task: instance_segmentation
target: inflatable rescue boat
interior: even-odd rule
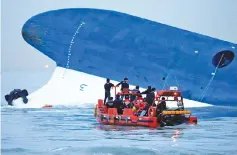
[[[191,124],[197,124],[197,117],[193,116],[191,111],[184,109],[183,100],[183,98],[180,91],[174,90],[162,90],[156,92],[156,97],[152,106],[149,106],[145,116],[141,116],[141,112],[145,110],[145,106],[144,105],[148,104],[144,101],[137,104],[135,103],[136,101],[133,102],[133,105],[138,105],[139,108],[124,108],[122,114],[118,114],[118,109],[116,108],[109,108],[105,106],[102,99],[98,99],[98,102],[95,107],[94,115],[98,121],[102,124],[107,125],[113,125],[136,126],[141,126],[154,128],[166,126],[171,126],[180,124],[184,123]],[[161,98],[167,102],[171,101],[172,102],[176,102],[177,104],[177,108],[175,109],[166,109],[161,112],[157,109],[161,101]],[[132,95],[130,93],[130,92],[120,92],[120,94]],[[116,89],[115,92],[116,94]]]

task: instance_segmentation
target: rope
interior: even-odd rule
[[[205,88],[204,91],[203,91],[198,99],[198,100],[202,101],[202,100],[206,94],[215,76],[218,68],[222,59],[224,55],[225,54],[222,54],[221,59],[219,61],[217,66],[216,67],[213,75]]]
[[[169,75],[172,71],[171,69],[168,73],[168,74],[163,85],[162,90],[164,90],[164,88],[167,82],[167,80],[169,76]]]
[[[168,75],[165,77],[165,81],[163,85],[162,90],[164,89],[167,82],[167,80],[169,76],[172,71],[172,68],[173,68],[182,62],[181,60],[183,59],[178,59],[178,61],[176,62],[179,62],[174,64],[176,65],[174,66],[169,69]],[[178,83],[178,88],[179,86],[179,85],[178,81],[176,77],[176,76],[175,74],[175,78],[177,85]],[[169,63],[170,65],[173,60],[171,59],[169,62],[168,67],[169,65]]]
[[[175,74],[175,79],[179,90],[179,84],[176,76]]]
[[[167,80],[169,76],[172,71],[171,69],[168,73],[168,74],[163,85],[162,90],[163,90],[167,82]],[[175,80],[178,87],[179,89],[179,83],[177,79],[176,75],[174,75]]]
[[[65,76],[66,70],[69,69],[70,60],[71,54],[71,50],[74,43],[74,39],[79,32],[79,31],[83,24],[84,26],[85,22],[81,22],[74,34],[71,40],[68,51],[68,57],[66,67],[62,75],[62,78],[66,77]]]
[[[168,73],[168,74],[163,85],[162,90],[163,90],[167,82],[167,80],[169,76],[169,75],[172,71],[171,69]],[[179,89],[179,83],[177,79],[176,75],[174,75],[175,80],[178,87]]]

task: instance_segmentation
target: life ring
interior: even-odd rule
[[[156,115],[156,109],[157,108],[150,106],[148,110],[148,116],[151,117],[155,117]]]
[[[143,102],[139,104],[139,111],[141,111],[146,107],[146,103],[144,102]]]
[[[139,112],[143,110],[145,110],[143,109],[147,106],[146,105],[145,103],[134,103],[134,105],[132,109],[135,113]]]

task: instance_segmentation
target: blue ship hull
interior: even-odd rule
[[[114,80],[121,81],[124,77],[128,77],[131,84],[147,88],[148,84],[157,89],[161,89],[171,85],[177,85],[183,90],[183,94],[185,98],[217,105],[237,105],[237,63],[235,59],[237,45],[232,43],[191,32],[130,15],[113,11],[93,9],[63,9],[61,10],[55,10],[36,15],[27,21],[22,28],[22,35],[26,42],[55,61],[58,66],[75,70],[106,78],[108,77]]]

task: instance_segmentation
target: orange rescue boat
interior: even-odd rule
[[[191,111],[184,109],[183,102],[183,98],[180,91],[174,90],[164,90],[160,91],[156,91],[156,98],[154,102],[154,105],[155,105],[159,104],[161,97],[166,97],[166,101],[177,101],[177,106],[182,106],[174,110],[165,110],[160,113],[157,112],[157,110],[156,106],[151,106],[149,108],[146,116],[141,116],[136,112],[140,111],[140,112],[144,109],[144,105],[147,102],[139,103],[140,107],[138,110],[134,110],[137,108],[124,108],[122,114],[118,114],[117,108],[108,108],[103,104],[103,100],[98,98],[98,102],[95,107],[94,114],[94,115],[98,121],[102,124],[109,125],[113,125],[136,126],[141,126],[155,128],[163,126],[176,125],[184,123],[193,124],[197,124],[197,117],[193,116],[191,116]],[[120,92],[120,94],[130,94],[132,93],[124,92]],[[115,89],[115,96],[116,94],[116,87]],[[174,97],[171,100],[170,97]]]

